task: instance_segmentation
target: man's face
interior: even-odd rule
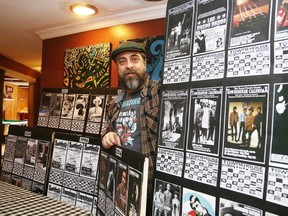
[[[195,210],[197,215],[202,215],[202,214],[204,210],[201,204],[197,201],[192,204],[192,209]]]
[[[117,65],[118,73],[119,80],[124,87],[129,91],[133,92],[140,89],[143,85],[147,76],[146,71],[146,63],[142,56],[141,56],[140,52],[132,51],[126,51],[119,54],[118,54],[116,62]]]

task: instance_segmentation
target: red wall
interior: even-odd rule
[[[64,57],[64,53],[66,49],[75,47],[91,45],[101,43],[105,43],[110,42],[112,45],[112,50],[118,46],[120,40],[124,40],[137,38],[141,38],[151,36],[164,35],[165,33],[166,19],[162,18],[164,19],[159,19],[135,23],[116,26],[112,27],[89,31],[61,37],[49,39],[43,41],[42,66],[41,84],[41,88],[59,88],[63,87],[63,77]],[[111,87],[117,87],[118,82],[118,78],[117,74],[116,67],[112,60],[111,69],[111,81],[110,83]]]

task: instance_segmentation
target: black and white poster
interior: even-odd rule
[[[177,216],[181,215],[181,187],[178,185],[168,182],[157,179],[155,179],[154,190],[153,203],[152,216],[169,215]]]
[[[19,136],[17,139],[17,141],[15,151],[15,155],[13,169],[13,174],[15,174],[19,176],[22,176],[23,172],[24,164],[24,159],[26,154],[26,150],[28,138],[23,136]]]
[[[265,75],[271,74],[270,73],[271,58],[270,53],[270,44],[261,44],[259,45],[251,46],[240,48],[229,50],[228,51],[227,77],[241,77]]]
[[[161,130],[159,134],[159,146],[162,146],[175,149],[184,149],[185,135],[184,127],[186,129],[186,121],[188,101],[188,90],[180,90],[174,91],[170,90],[168,91],[164,91],[162,95],[161,114],[162,112],[161,126]]]
[[[37,125],[38,126],[47,127],[48,123],[48,121],[50,113],[50,101],[51,103],[52,93],[50,92],[42,92],[40,105],[39,110]]]
[[[100,134],[101,124],[105,108],[105,95],[91,95],[90,99],[88,115],[86,126],[86,133],[99,134]]]
[[[220,206],[219,215],[223,216],[227,215],[238,216],[254,215],[252,216],[261,216],[263,215],[263,211],[260,209],[241,203],[230,200],[224,199],[225,198],[220,198]]]
[[[272,136],[271,143],[270,164],[274,165],[279,167],[288,168],[288,147],[287,143],[288,135],[287,130],[288,132],[288,124],[287,126],[288,118],[288,111],[287,107],[288,103],[288,83],[278,83],[274,85],[274,91],[273,98],[274,98],[272,110],[273,110]]]
[[[258,84],[260,85],[234,86],[226,87],[226,103],[225,112],[226,112],[224,121],[225,125],[225,131],[223,140],[224,144],[223,149],[223,157],[228,157],[245,161],[252,161],[260,163],[265,163],[265,154],[267,146],[267,130],[268,102],[269,84]]]
[[[283,169],[271,167],[269,167],[268,176],[267,187],[266,200],[270,202],[274,203],[287,207],[288,205],[288,171],[287,169]]]
[[[70,141],[68,147],[66,162],[65,167],[65,171],[77,174],[81,173],[80,172],[80,167],[82,158],[83,144],[78,142]]]
[[[192,20],[194,16],[194,0],[181,0],[176,3],[180,4],[175,7],[168,10],[167,19],[168,26],[166,34],[166,61],[181,57],[186,57],[191,55],[191,40]]]
[[[52,93],[51,101],[50,103],[49,114],[48,127],[51,128],[57,128],[59,127],[61,112],[63,100],[63,93]]]
[[[76,97],[75,105],[74,110],[72,122],[71,131],[79,132],[83,132],[84,131],[85,121],[87,111],[88,101],[89,94],[77,94]]]
[[[278,0],[274,1],[276,2],[275,21],[275,40],[287,39],[288,35],[288,15],[287,17],[288,11],[288,5],[287,1],[283,0]]]
[[[283,40],[285,41],[278,41],[274,43],[274,68],[273,73],[275,74],[279,74],[288,73],[288,40]]]
[[[160,172],[166,173],[172,175],[180,177],[182,176],[182,174],[184,163],[184,152],[182,151],[177,151],[172,149],[158,148],[157,157],[156,170]]]
[[[218,53],[213,53],[204,55],[196,56],[193,57],[193,62],[192,81],[208,80],[213,79],[219,79],[224,77],[225,67],[225,52],[216,52]]]
[[[35,172],[34,170],[33,180],[39,182],[43,184],[45,183],[46,171],[50,162],[48,159],[49,155],[50,141],[42,140],[38,140],[37,142],[35,166]],[[24,168],[25,169],[26,165]],[[29,144],[29,141],[28,142]]]
[[[265,167],[262,166],[238,162],[229,160],[222,160],[221,169],[221,174],[220,187],[225,189],[244,194],[262,199],[263,198],[264,190]]]
[[[47,191],[47,196],[55,200],[56,200],[60,201],[62,192],[62,187],[59,185],[51,183],[49,183]]]
[[[188,216],[193,215],[191,216],[203,215],[212,216],[216,216],[216,198],[213,196],[197,191],[186,188],[183,188],[182,205],[182,215]]]
[[[191,66],[190,67],[191,62],[190,58],[186,58],[184,59],[174,60],[169,62],[165,62],[164,65],[163,79],[162,80],[163,84],[171,84],[187,82],[189,81],[191,72],[190,70]]]
[[[190,109],[190,123],[187,136],[188,136],[186,149],[188,150],[200,152],[207,154],[219,154],[219,147],[220,135],[219,128],[221,123],[221,119],[222,107],[221,108],[222,100],[222,94],[223,90],[222,87],[211,87],[205,88],[191,89],[190,96],[191,98],[189,111]]]
[[[91,195],[80,192],[78,192],[77,195],[76,203],[75,206],[84,210],[90,213],[92,210],[93,200],[93,196]]]
[[[62,170],[66,169],[65,168],[66,158],[67,150],[69,143],[69,141],[67,140],[55,139],[54,144],[54,146],[52,158],[52,162],[51,167],[54,168]]]
[[[61,112],[61,117],[59,127],[59,129],[70,130],[71,128],[73,114],[75,106],[75,104],[76,94],[69,94],[65,93],[63,96],[63,102]]]
[[[96,179],[97,174],[98,170],[98,165],[100,150],[100,146],[87,143],[85,143],[83,149],[83,154],[82,158],[81,165],[80,175],[94,179]]]
[[[66,188],[62,188],[62,192],[61,201],[71,206],[75,206],[76,202],[77,195],[77,191],[70,189]]]
[[[228,0],[205,0],[203,1],[197,1],[197,10],[195,24],[194,44],[193,51],[195,55],[200,54],[207,53],[205,52],[223,51],[225,47],[226,35],[227,31],[228,7]]]
[[[186,152],[185,169],[184,174],[184,178],[195,181],[205,184],[211,185],[215,187],[216,187],[217,183],[218,175],[218,171],[219,159],[214,157]]]
[[[261,0],[263,1],[255,0],[248,0],[244,1],[234,0],[232,2],[231,24],[230,31],[230,47],[239,46],[247,44],[258,43],[270,40],[271,24],[271,4],[272,0]]]
[[[116,99],[117,95],[115,94],[108,94],[107,96],[106,94],[105,106],[105,110],[107,110],[110,104]],[[107,120],[108,120],[107,118],[106,111],[103,112],[102,124],[100,133],[102,133],[105,129],[105,128],[107,125]],[[88,133],[87,129],[86,127],[86,132]]]

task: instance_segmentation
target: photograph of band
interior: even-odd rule
[[[157,179],[155,181],[154,188],[153,209],[152,214],[153,212],[153,216],[180,216],[181,214],[181,190],[180,186],[164,181]]]
[[[184,149],[184,137],[185,119],[187,114],[186,109],[187,111],[187,105],[188,91],[186,90],[181,91],[180,89],[176,91],[167,91],[163,92],[162,99],[163,99],[162,103],[161,112],[163,113],[161,121],[161,133],[159,137],[160,141],[159,140],[159,145],[165,146],[171,148],[177,148]]]
[[[226,100],[225,130],[224,139],[223,156],[238,158],[242,160],[247,160],[264,163],[265,161],[265,154],[267,147],[267,123],[268,109],[267,111],[269,84],[261,84],[263,85],[237,86],[226,87]]]
[[[221,121],[220,114],[221,116],[222,87],[213,87],[209,88],[205,88],[191,89],[191,95],[190,113],[190,122],[188,132],[187,146],[187,150],[199,151],[205,153],[218,154],[219,148],[219,125]]]
[[[187,56],[190,56],[191,52],[191,37],[192,21],[194,14],[194,1],[185,0],[181,0],[182,4],[175,8],[171,8],[168,12],[168,26],[166,36],[166,60]]]

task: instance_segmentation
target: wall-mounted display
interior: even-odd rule
[[[48,173],[47,172],[49,165],[49,161],[51,149],[52,135],[52,130],[47,129],[43,128],[33,128],[22,126],[10,125],[8,135],[6,141],[6,145],[3,159],[3,163],[1,175],[1,180],[33,192],[41,194],[45,194],[46,192],[47,177]]]
[[[287,214],[288,197],[287,182],[288,165],[287,130],[287,75],[287,51],[288,35],[287,2],[283,0],[202,0],[168,0],[166,15],[167,20],[163,75],[162,79],[161,104],[155,180],[154,185],[154,207],[151,214],[156,215],[167,213],[167,215],[209,215],[214,216],[239,215],[278,216]],[[190,52],[183,52],[176,46],[177,42],[173,29],[178,29],[176,23],[183,26],[179,35],[191,37]],[[173,211],[174,207],[172,199],[161,205],[164,189],[167,183],[178,189],[177,211]],[[179,122],[182,127],[177,133],[171,125]],[[179,92],[187,92],[185,96]]]

